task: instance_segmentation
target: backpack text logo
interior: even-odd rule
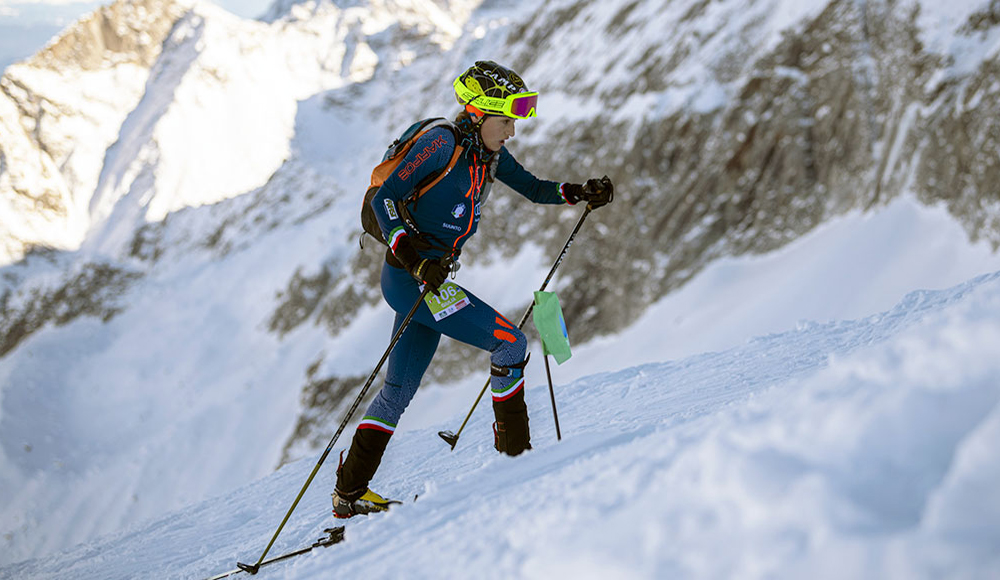
[[[416,159],[408,163],[400,169],[398,174],[401,180],[406,181],[420,165],[427,160],[430,156],[441,148],[446,146],[446,142],[443,136],[439,136],[417,154]]]

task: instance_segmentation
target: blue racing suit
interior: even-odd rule
[[[364,494],[402,414],[416,392],[434,354],[442,334],[491,353],[491,392],[497,421],[494,425],[497,449],[514,455],[530,447],[524,393],[523,363],[526,359],[527,344],[525,335],[506,318],[467,289],[463,289],[471,304],[436,322],[426,303],[421,303],[388,358],[385,383],[368,408],[355,433],[347,460],[338,467],[337,496],[351,502]],[[538,179],[522,167],[505,148],[491,154],[472,144],[471,139],[462,139],[463,153],[449,173],[415,202],[407,205],[409,220],[419,231],[419,239],[434,245],[413,244],[422,258],[437,258],[447,254],[456,255],[476,231],[487,196],[491,164],[495,162],[495,177],[535,203],[566,204],[559,183]],[[384,298],[396,313],[393,335],[422,293],[419,284],[392,254],[404,237],[418,237],[405,224],[399,208],[421,180],[447,166],[456,147],[456,137],[448,127],[438,127],[422,135],[370,202],[382,232],[390,247],[381,275],[381,287]],[[479,130],[466,124],[467,136]]]
[[[527,348],[525,336],[515,325],[464,287],[472,304],[440,321],[434,320],[425,303],[420,306],[389,357],[385,385],[368,410],[362,426],[392,432],[404,410],[415,393],[436,349],[441,334],[490,352],[493,365],[505,367],[524,361]],[[458,251],[477,230],[484,198],[480,196],[488,178],[489,160],[484,160],[481,152],[474,148],[465,151],[450,173],[408,207],[412,220],[423,235],[439,247],[419,251],[422,257],[441,257],[449,249]],[[423,178],[447,166],[455,147],[455,135],[448,128],[438,127],[423,135],[413,146],[394,174],[384,182],[371,203],[384,236],[394,249],[402,237],[411,235],[396,209]],[[531,201],[546,204],[565,204],[558,182],[539,179],[523,168],[505,148],[501,147],[497,154],[495,177]],[[397,313],[395,330],[421,294],[418,283],[407,271],[387,263],[382,267],[381,286],[384,298]],[[503,400],[523,388],[523,377],[494,377],[490,385],[494,400]]]

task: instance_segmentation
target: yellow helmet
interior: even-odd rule
[[[537,92],[529,92],[520,76],[516,73],[492,61],[478,61],[453,82],[457,101],[472,113],[501,115],[517,119],[523,119],[536,116]]]

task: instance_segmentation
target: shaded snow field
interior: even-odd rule
[[[720,578],[984,579],[1000,577],[1000,356],[1000,273],[981,275],[949,289],[914,291],[882,313],[849,320],[798,323],[790,330],[765,334],[727,349],[599,373],[555,385],[564,441],[556,442],[546,386],[536,377],[528,390],[534,450],[519,458],[498,457],[492,449],[491,416],[486,403],[473,417],[455,451],[449,452],[436,431],[456,428],[464,413],[438,415],[438,423],[397,433],[372,488],[408,502],[389,514],[347,521],[347,542],[261,571],[257,578]],[[236,561],[255,562],[317,460],[316,454],[241,488],[54,555],[0,568],[2,578],[201,578],[232,568]],[[328,510],[337,458],[331,455],[273,548],[273,555],[312,541],[334,521]],[[415,422],[432,423],[427,402],[444,398],[433,389],[413,410]],[[555,374],[598,355],[598,347],[585,347]],[[794,247],[784,253],[789,268],[799,268]],[[715,299],[728,293],[724,284],[713,284]],[[845,240],[866,235],[857,226]],[[787,271],[774,265],[772,282]],[[719,266],[740,271],[738,260]],[[605,353],[621,354],[611,341]],[[801,242],[817,243],[822,232]]]

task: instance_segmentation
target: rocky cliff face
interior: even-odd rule
[[[913,2],[873,2],[833,1],[776,37],[772,45],[741,39],[762,37],[768,20],[745,19],[729,41],[704,64],[710,79],[702,89],[717,87],[726,96],[711,109],[664,107],[659,103],[683,81],[690,60],[704,55],[706,46],[719,43],[716,31],[698,31],[695,24],[712,9],[711,3],[694,1],[679,22],[657,29],[648,4],[622,3],[617,13],[596,24],[582,1],[512,29],[511,36],[546,39],[545,29],[605,25],[601,32],[619,38],[667,38],[668,42],[652,45],[635,61],[581,57],[596,74],[570,69],[560,81],[593,93],[608,110],[649,96],[644,113],[620,120],[598,116],[584,123],[548,129],[521,156],[553,158],[553,173],[581,178],[606,170],[619,185],[620,201],[600,216],[608,227],[591,250],[572,255],[566,269],[587,275],[587,284],[563,283],[577,337],[610,332],[634,319],[650,301],[677,287],[709,261],[720,256],[772,251],[832,216],[853,208],[870,208],[908,191],[929,202],[944,201],[973,237],[1000,242],[997,229],[998,189],[988,184],[996,174],[998,83],[996,72],[996,1],[971,15],[959,28],[958,39],[983,58],[937,52],[925,44],[920,18],[928,6]],[[576,45],[542,41],[542,48],[524,49],[514,62],[529,72],[541,68],[540,59],[577,62]],[[533,233],[553,230],[518,203],[516,220]],[[630,87],[592,81],[618,68]],[[749,2],[750,17],[775,3]],[[500,224],[492,243],[500,243],[500,233],[514,223]],[[559,237],[553,236],[548,249],[554,252]]]

